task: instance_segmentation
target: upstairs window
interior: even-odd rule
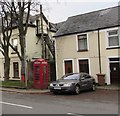
[[[112,31],[108,31],[108,47],[116,47],[120,46],[119,43],[119,41],[118,30],[110,30]]]
[[[88,50],[87,47],[87,34],[82,34],[84,35],[78,35],[78,51],[84,51]]]
[[[18,40],[19,39],[16,38],[12,39],[12,45],[15,49],[16,51],[18,48]],[[15,52],[14,49],[13,52]]]
[[[36,30],[36,34],[38,34],[40,30],[40,21],[38,20],[36,20],[36,24],[37,26]]]

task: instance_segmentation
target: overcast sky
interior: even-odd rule
[[[42,2],[43,7],[43,11],[46,16],[48,20],[54,23],[61,22],[67,20],[68,17],[76,15],[85,13],[98,10],[110,7],[117,6],[119,1],[120,0],[44,0],[43,4]]]

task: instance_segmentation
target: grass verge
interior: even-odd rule
[[[11,80],[7,81],[2,81],[0,84],[1,87],[15,87],[26,88],[25,83],[21,81]],[[28,88],[32,88],[32,82],[28,82]]]

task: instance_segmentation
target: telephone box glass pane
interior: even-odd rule
[[[43,78],[45,81],[46,77],[46,66],[43,66]]]
[[[40,76],[39,78],[40,74],[40,71],[39,66],[34,67],[36,68],[35,79],[35,80],[39,80]]]

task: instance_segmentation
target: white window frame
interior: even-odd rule
[[[88,33],[80,33],[82,34],[77,34],[76,37],[76,42],[77,46],[76,44],[77,48],[76,48],[78,52],[82,52],[86,51],[85,52],[89,50],[89,46],[88,37]],[[86,34],[87,36],[87,49],[86,50],[79,50],[78,40],[78,36],[81,36]]]
[[[114,28],[106,30],[107,43],[106,49],[107,48],[113,48],[120,47],[120,39],[119,41],[119,45],[113,46],[109,46],[109,36],[110,38],[109,34],[107,34],[111,31],[118,30],[118,35],[117,33],[116,36],[118,36],[119,38],[119,32],[118,28]],[[115,36],[115,35],[113,35],[110,37],[114,36]]]

